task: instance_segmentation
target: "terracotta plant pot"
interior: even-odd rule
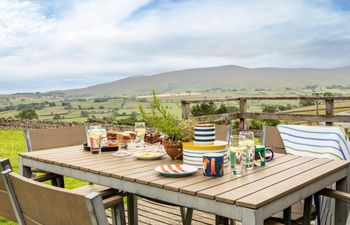
[[[182,142],[178,141],[164,140],[163,138],[162,143],[168,155],[173,159],[178,160],[182,160]]]

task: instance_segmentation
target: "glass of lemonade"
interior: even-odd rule
[[[146,130],[145,125],[145,123],[143,122],[136,122],[135,125],[135,130],[137,137],[137,141],[138,141],[142,142],[140,143],[144,145],[144,138]]]
[[[245,144],[245,136],[241,135],[232,135],[229,149],[230,149],[230,161],[232,172],[232,174],[236,176],[240,176],[243,175],[244,171],[244,169],[242,166],[242,161],[244,153],[246,149]]]
[[[243,131],[238,134],[245,136],[244,147],[245,145],[245,150],[243,155],[243,159],[242,163],[244,168],[248,169],[252,169],[254,168],[255,150],[254,137],[254,133],[250,131]]]

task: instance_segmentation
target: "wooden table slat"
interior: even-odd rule
[[[282,196],[308,184],[325,176],[330,174],[335,171],[339,170],[347,166],[350,163],[347,161],[338,160],[334,160],[317,167],[309,170],[303,173],[298,175],[279,183],[245,197],[242,198],[236,201],[236,204],[242,206],[250,208],[258,208],[281,197]]]
[[[196,193],[202,190],[217,186],[230,181],[241,178],[250,174],[273,167],[280,164],[299,158],[298,156],[285,155],[284,157],[280,157],[273,160],[267,163],[266,166],[262,167],[255,168],[252,170],[247,170],[246,174],[242,175],[242,177],[233,176],[232,173],[230,166],[225,168],[225,172],[227,171],[229,172],[222,177],[221,177],[209,180],[202,181],[197,183],[188,185],[184,184],[184,186],[180,187],[181,191],[181,192],[192,195],[196,195]]]
[[[217,186],[211,187],[213,188],[208,188],[198,192],[197,195],[204,198],[213,199],[218,195],[229,191],[239,187],[256,181],[272,175],[293,167],[300,164],[311,160],[310,158],[306,158],[300,157],[293,160],[291,160],[277,165],[273,167],[250,174],[246,176],[243,176],[238,179],[227,182]]]
[[[268,176],[264,178],[248,184],[242,186],[230,191],[217,196],[214,198],[218,201],[226,202],[234,204],[235,200],[251,194],[269,187],[277,183],[283,182],[291,177],[293,177],[311,169],[317,167],[331,161],[327,159],[321,160],[317,160],[310,158],[310,160],[306,160],[303,162],[287,169],[278,173]],[[304,157],[300,158],[304,160]]]

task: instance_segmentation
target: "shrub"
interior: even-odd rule
[[[38,119],[38,115],[35,110],[31,109],[25,109],[21,111],[20,111],[18,115],[16,115],[17,118],[28,119],[30,120],[34,119]]]

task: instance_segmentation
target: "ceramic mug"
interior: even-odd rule
[[[224,175],[224,154],[220,153],[208,153],[203,155],[203,174],[206,176],[216,177],[220,177]]]

